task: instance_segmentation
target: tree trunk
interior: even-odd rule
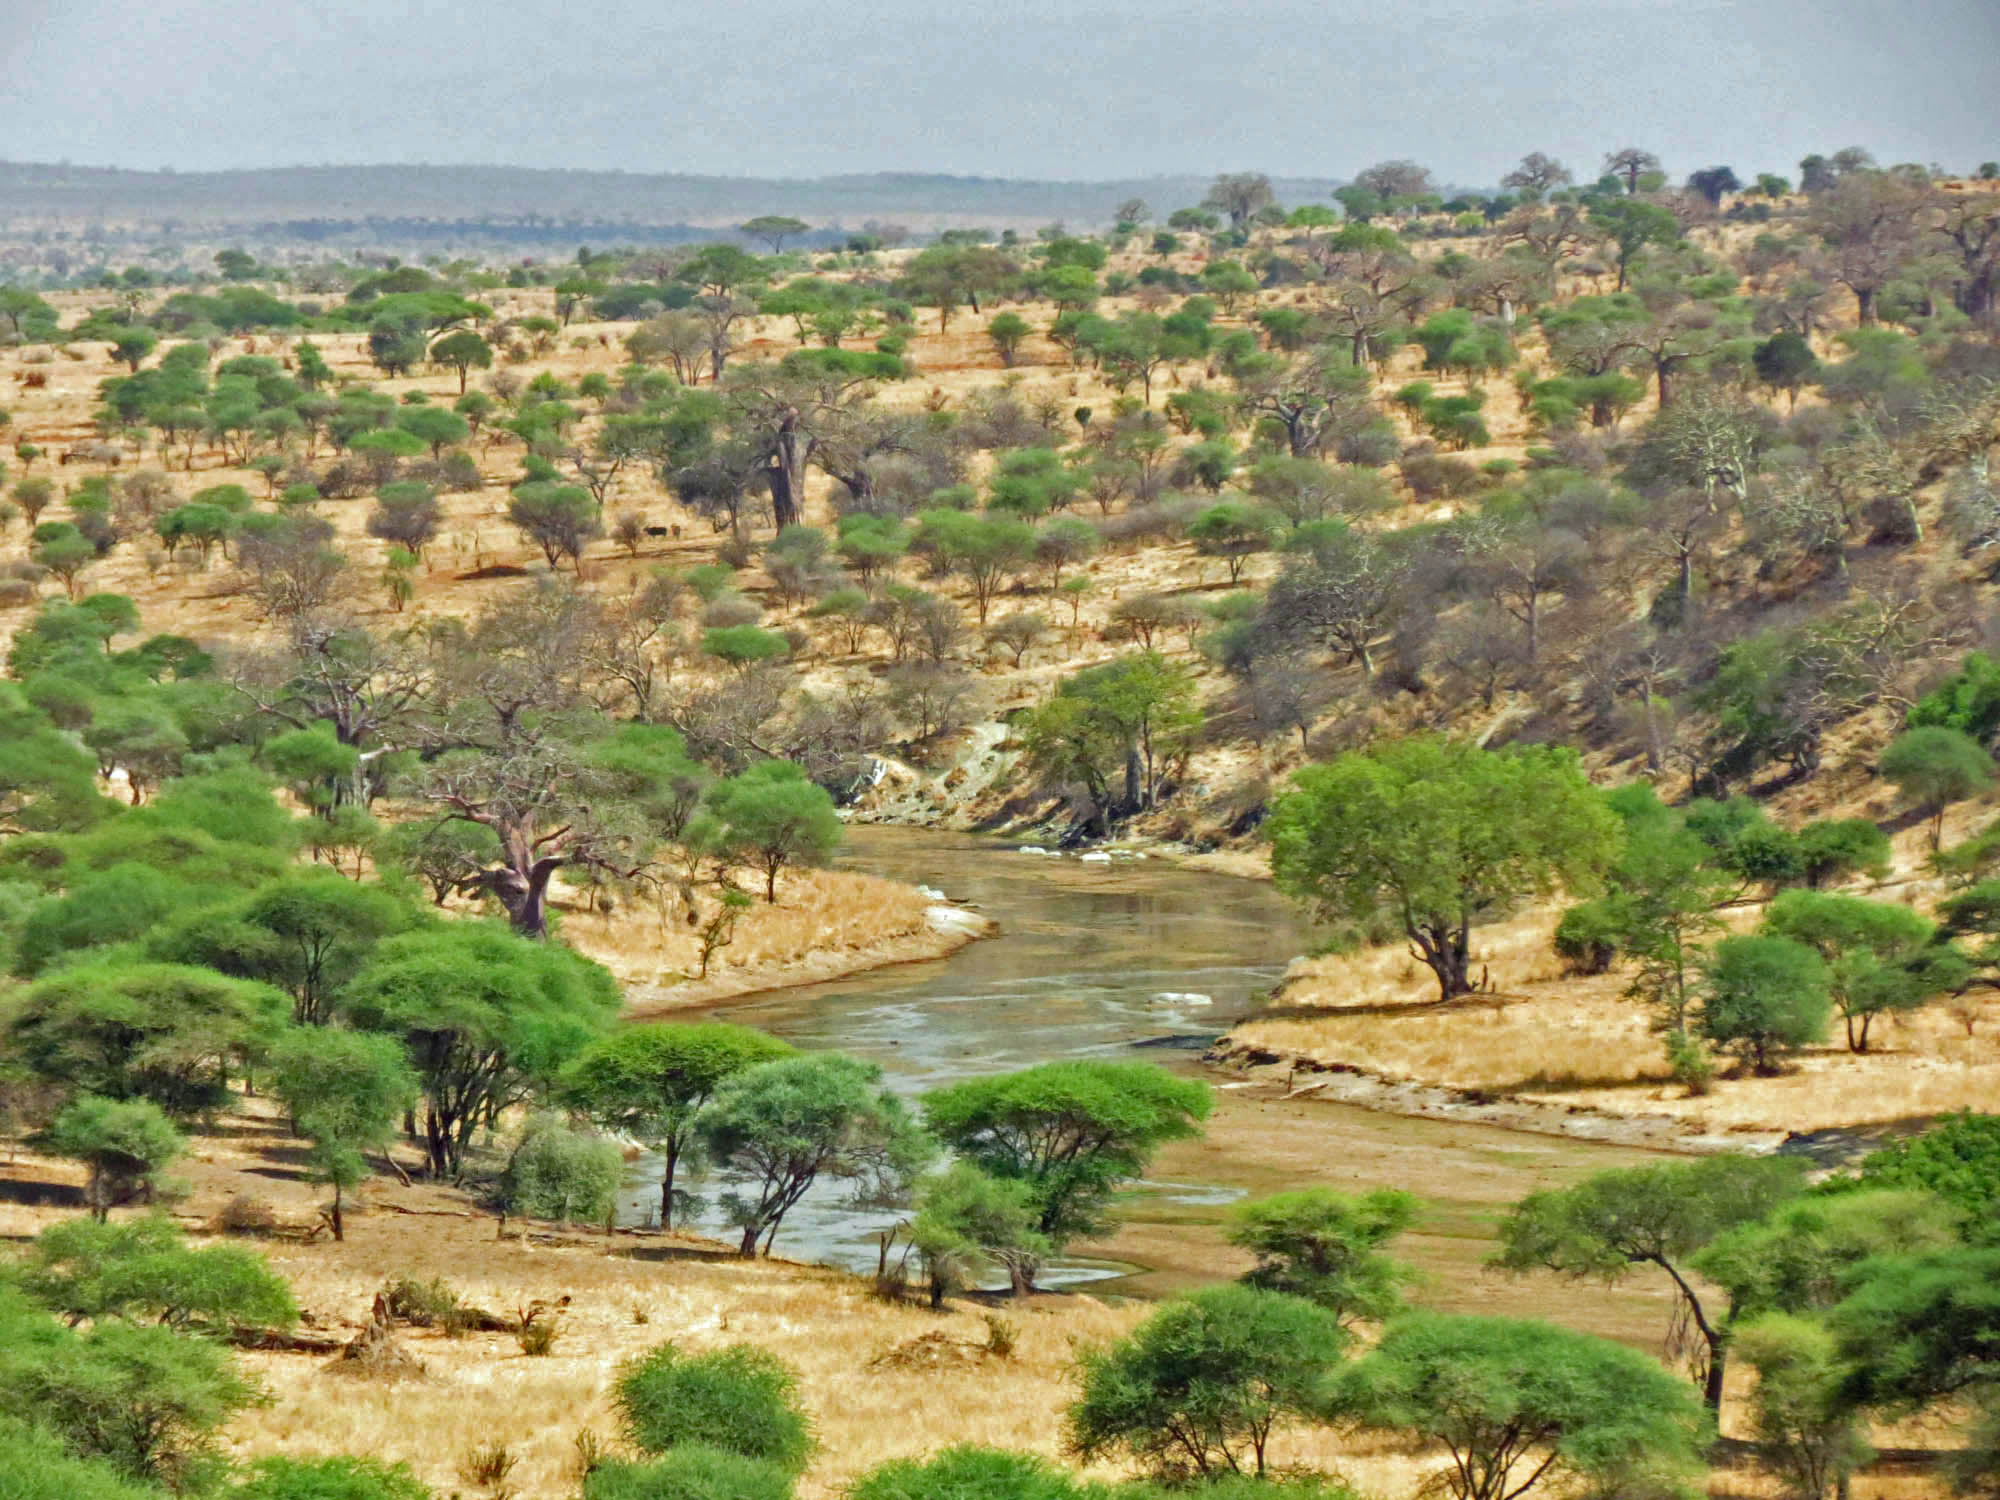
[[[1473,991],[1469,976],[1469,924],[1463,918],[1455,925],[1444,923],[1412,923],[1408,934],[1417,947],[1417,954],[1433,971],[1441,987],[1441,999],[1448,1000]]]
[[[679,1149],[677,1144],[670,1144],[665,1154],[665,1170],[663,1178],[661,1196],[661,1224],[664,1231],[672,1228],[674,1186],[678,1161]]]
[[[781,529],[800,522],[805,490],[805,458],[798,429],[798,412],[788,409],[779,425],[773,455],[766,469],[776,526]]]
[[[755,1259],[758,1251],[758,1242],[762,1227],[754,1223],[744,1229],[739,1244],[739,1257]]]
[[[1873,326],[1876,322],[1875,309],[1875,300],[1876,292],[1873,287],[1855,289],[1859,326]]]
[[[331,1217],[331,1229],[336,1242],[344,1242],[343,1197],[341,1184],[335,1181]]]

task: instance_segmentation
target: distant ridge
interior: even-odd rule
[[[288,224],[375,219],[597,226],[604,230],[716,229],[765,213],[794,215],[818,227],[858,228],[867,219],[893,221],[917,230],[976,224],[1024,227],[1058,220],[1083,228],[1108,223],[1115,206],[1131,197],[1145,198],[1157,215],[1200,201],[1212,177],[1193,175],[1089,181],[1039,181],[947,174],[889,172],[802,179],[765,179],[694,174],[441,165],[311,166],[216,172],[145,171],[60,164],[0,162],[0,226],[92,222],[125,228],[171,224],[178,233],[235,226],[280,233]],[[1342,178],[1273,178],[1284,203],[1323,201]]]

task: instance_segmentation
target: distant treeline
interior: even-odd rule
[[[171,227],[182,232],[205,226],[412,219],[441,233],[460,221],[512,231],[516,224],[574,236],[576,225],[615,222],[622,241],[642,232],[699,234],[692,226],[720,228],[760,214],[792,214],[820,227],[856,227],[867,218],[893,219],[923,228],[964,221],[1068,222],[1080,226],[1109,223],[1116,205],[1137,196],[1162,211],[1202,200],[1210,179],[1195,175],[1096,182],[1036,181],[929,174],[885,173],[789,180],[643,173],[422,165],[305,167],[209,173],[127,170],[0,161],[0,201],[11,220],[188,221]],[[1274,189],[1287,202],[1323,201],[1339,181],[1334,178],[1274,179]]]

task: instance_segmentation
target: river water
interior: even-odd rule
[[[766,1029],[804,1048],[840,1048],[879,1063],[892,1087],[911,1096],[955,1080],[1066,1057],[1147,1058],[1189,1067],[1194,1051],[1254,1009],[1308,939],[1298,912],[1267,883],[1181,869],[1164,861],[1118,858],[1109,864],[1018,852],[1015,846],[968,835],[886,827],[855,827],[841,866],[929,886],[998,920],[1002,932],[938,961],[875,970],[844,981],[781,990],[729,1002],[714,1014]],[[1477,1267],[1493,1213],[1528,1190],[1629,1159],[1629,1152],[1434,1120],[1405,1119],[1339,1105],[1256,1103],[1228,1095],[1200,1148],[1173,1148],[1142,1196],[1158,1233],[1128,1233],[1118,1254],[1169,1269],[1194,1232],[1214,1241],[1215,1204],[1302,1181],[1323,1181],[1349,1190],[1396,1184],[1420,1191],[1436,1205],[1435,1268],[1456,1282]],[[785,1219],[773,1250],[781,1256],[873,1271],[879,1231],[898,1220],[895,1211],[853,1208],[838,1183],[821,1183]],[[1045,1285],[1125,1275],[1134,1265],[1084,1259],[1050,1269]],[[734,1241],[713,1202],[729,1183],[713,1178],[700,1186],[712,1204],[693,1226]],[[658,1212],[656,1186],[630,1195],[632,1222]],[[1188,1263],[1175,1281],[1153,1278],[1142,1290],[1161,1290],[1206,1274],[1205,1267]]]

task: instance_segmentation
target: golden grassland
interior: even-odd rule
[[[395,1377],[356,1374],[324,1355],[247,1351],[240,1356],[269,1399],[235,1419],[224,1439],[236,1458],[362,1453],[406,1464],[441,1495],[476,1492],[459,1471],[473,1450],[503,1442],[517,1461],[509,1483],[520,1500],[571,1500],[577,1489],[580,1433],[620,1451],[613,1390],[620,1363],[667,1340],[694,1352],[745,1342],[777,1354],[795,1368],[820,1444],[800,1493],[825,1500],[873,1465],[967,1441],[1061,1456],[1061,1410],[1076,1392],[1069,1373],[1077,1346],[1122,1336],[1148,1314],[1147,1301],[1052,1294],[1015,1302],[952,1302],[944,1312],[877,1299],[865,1279],[781,1260],[743,1262],[712,1242],[672,1234],[603,1235],[495,1220],[449,1189],[377,1177],[349,1217],[346,1242],[270,1237],[257,1245],[292,1286],[312,1333],[344,1339],[361,1329],[376,1291],[397,1276],[443,1277],[472,1305],[506,1318],[534,1302],[568,1298],[552,1353],[530,1358],[512,1334],[397,1328],[396,1347],[422,1367]],[[1427,1197],[1427,1218],[1403,1248],[1424,1274],[1418,1298],[1447,1310],[1555,1317],[1655,1351],[1667,1316],[1665,1279],[1640,1277],[1615,1287],[1497,1274],[1480,1268],[1496,1210],[1534,1181],[1569,1181],[1582,1169],[1648,1159],[1641,1153],[1524,1146],[1498,1132],[1465,1129],[1441,1149],[1434,1135],[1344,1134],[1324,1110],[1225,1093],[1207,1140],[1170,1148],[1159,1175],[1200,1174],[1237,1155],[1276,1185],[1395,1173]],[[219,1209],[240,1193],[271,1209],[281,1227],[312,1223],[323,1195],[300,1175],[301,1152],[270,1101],[257,1097],[196,1138],[177,1217],[209,1243]],[[1305,1428],[1280,1438],[1278,1461],[1340,1473],[1371,1497],[1418,1493],[1444,1455],[1383,1437]],[[1130,1203],[1131,1224],[1098,1252],[1139,1256],[1162,1250],[1208,1281],[1240,1273],[1245,1257],[1221,1243],[1214,1208],[1172,1211],[1140,1194]],[[75,1166],[20,1153],[0,1166],[0,1239],[25,1240],[66,1210],[23,1200],[78,1192]],[[1920,1464],[1902,1461],[1861,1476],[1854,1490],[1864,1500],[1935,1494],[1938,1486]],[[1778,1496],[1781,1488],[1749,1467],[1721,1467],[1710,1477],[1710,1495]],[[1744,1382],[1732,1381],[1725,1431],[1741,1432]],[[994,1354],[989,1315],[1005,1320],[1013,1347]],[[1938,1433],[1882,1433],[1882,1442],[1936,1444]]]
[[[671,892],[656,901],[640,897],[595,907],[571,897],[560,922],[563,938],[610,969],[627,991],[627,1014],[638,1016],[708,1004],[761,989],[832,980],[881,965],[941,958],[982,934],[981,919],[945,925],[932,920],[932,903],[917,887],[852,871],[801,868],[780,873],[776,903],[763,900],[761,876],[743,883],[761,893],[739,919],[728,946],[711,955],[707,976],[701,976],[700,937],[681,900]]]

